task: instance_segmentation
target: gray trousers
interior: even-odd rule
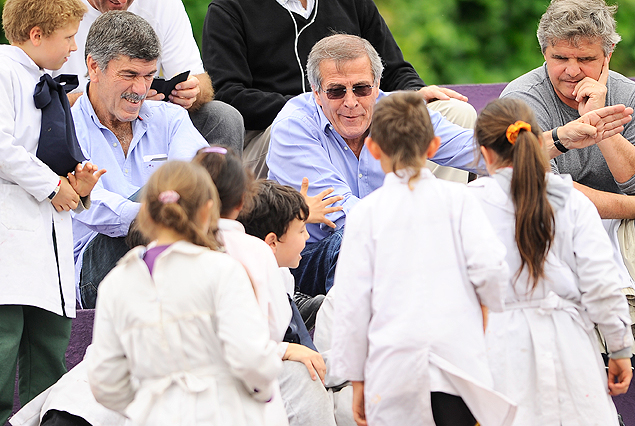
[[[464,128],[473,129],[475,125],[477,114],[473,106],[466,102],[455,99],[451,99],[447,101],[436,101],[432,102],[427,105],[429,109],[437,111],[449,121]],[[426,160],[426,167],[431,170],[436,177],[446,180],[463,183],[467,183],[469,173],[452,167],[442,166],[436,164],[429,160]]]
[[[190,117],[194,125],[207,141],[211,145],[220,145],[232,148],[238,156],[242,156],[244,141],[244,124],[242,116],[235,108],[230,105],[220,101],[214,100],[203,105],[196,111],[190,113]]]
[[[278,377],[280,386],[282,399],[286,410],[290,426],[336,426],[333,403],[326,389],[320,380],[313,381],[305,365],[300,362],[285,360],[283,364],[283,368]]]

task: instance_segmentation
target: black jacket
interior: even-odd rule
[[[414,69],[404,58],[391,33],[372,0],[317,0],[312,14],[308,20],[296,14],[291,14],[275,0],[214,0],[209,6],[203,29],[202,53],[204,65],[212,80],[216,93],[216,99],[230,104],[239,110],[243,117],[247,130],[263,130],[270,125],[287,100],[303,92],[303,79],[294,46],[296,35],[293,18],[300,33],[298,37],[298,54],[303,71],[305,70],[308,54],[315,43],[334,31],[361,36],[369,41],[375,48],[384,62],[385,67],[381,82],[381,89],[385,91],[416,89],[425,86]],[[309,83],[305,80],[305,91],[311,91]]]

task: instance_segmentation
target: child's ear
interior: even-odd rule
[[[29,37],[31,42],[34,46],[39,46],[43,37],[42,29],[38,26],[34,26],[30,31],[29,33]]]
[[[213,200],[208,200],[205,204],[200,207],[197,213],[197,220],[201,227],[207,227],[208,229],[212,217],[212,213],[214,208]]]
[[[376,160],[380,160],[381,154],[382,153],[381,149],[377,143],[369,136],[365,138],[365,144],[372,157],[376,159]]]
[[[495,159],[492,152],[483,146],[479,146],[480,150],[484,158],[486,165],[490,165],[494,163]]]
[[[266,235],[264,240],[271,248],[274,254],[276,253],[278,239],[275,233],[271,232],[270,233]]]
[[[431,141],[429,146],[426,152],[427,157],[430,158],[434,157],[440,146],[441,139],[437,136],[435,136]]]

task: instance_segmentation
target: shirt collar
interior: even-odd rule
[[[193,244],[187,241],[178,241],[173,243],[160,254],[157,258],[161,258],[166,256],[173,252],[189,255],[196,255],[210,250],[209,248]],[[156,246],[156,242],[152,241],[147,247],[141,246],[132,249],[124,256],[120,262],[123,264],[141,260],[147,250]]]
[[[385,178],[384,185],[392,183],[408,184],[409,180],[413,173],[410,170],[400,169],[397,174],[393,172],[388,173]],[[428,168],[424,167],[420,169],[420,179],[434,179],[435,176]]]
[[[245,229],[242,223],[239,222],[235,220],[230,219],[220,218],[218,222],[218,229],[221,231],[238,231],[242,233],[245,233]]]
[[[330,122],[324,113],[321,106],[317,104],[313,92],[311,92],[306,95],[310,95],[311,99],[311,105],[316,109],[318,117],[320,128],[326,133],[327,129],[330,129],[332,126]]]
[[[307,0],[307,5],[306,10],[302,5],[300,0],[277,0],[278,3],[286,9],[299,14],[306,19],[311,15],[315,6],[315,0]]]
[[[21,64],[27,68],[30,72],[37,73],[41,76],[44,72],[26,53],[26,52],[20,48],[16,46],[10,45],[1,46],[3,54]]]

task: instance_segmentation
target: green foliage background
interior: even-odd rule
[[[543,61],[535,34],[539,19],[550,0],[375,0],[405,56],[413,65],[428,84],[454,84],[502,82],[509,81],[529,70],[539,66]],[[612,69],[628,76],[635,76],[635,0],[620,0],[617,16],[618,30],[623,39],[618,45],[611,62]],[[209,0],[183,0],[199,44],[204,20]],[[615,0],[607,0],[613,5]]]

